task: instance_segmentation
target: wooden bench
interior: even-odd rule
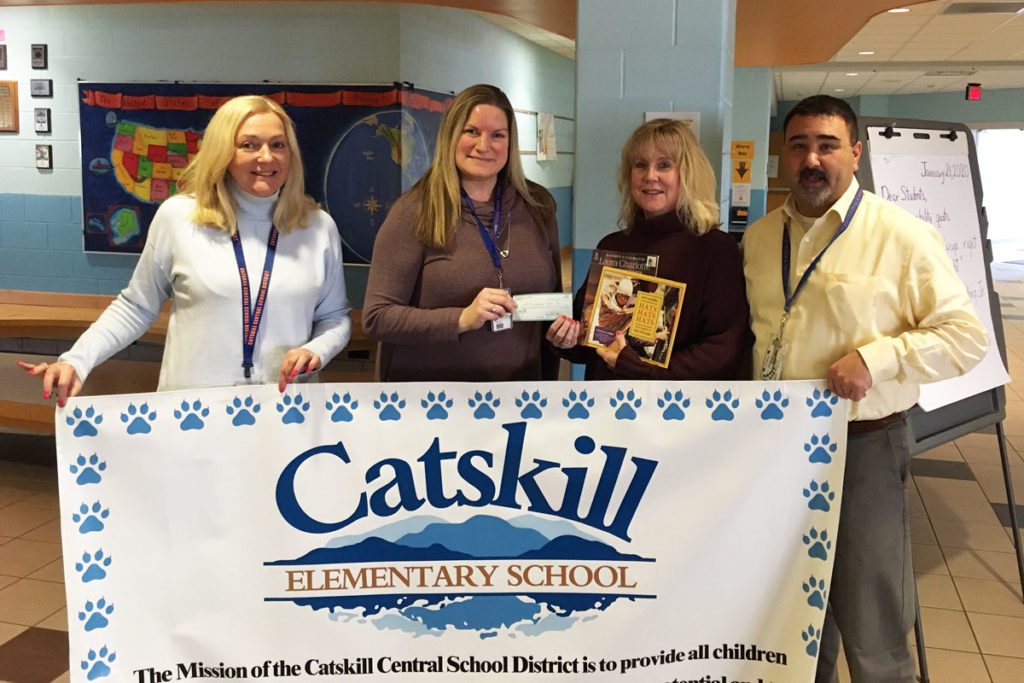
[[[36,339],[70,341],[78,338],[109,304],[114,296],[0,290],[0,338]],[[0,353],[0,430],[9,429],[39,433],[53,433],[54,402],[42,400],[40,382],[16,366],[17,358],[33,362],[51,361],[53,357],[19,353]],[[93,370],[83,390],[83,395],[97,395],[150,392],[156,389],[160,363],[150,361],[110,360]],[[351,312],[353,327],[352,339],[342,355],[321,371],[321,380],[328,382],[350,382],[373,381],[372,366],[376,345],[366,337],[361,324],[361,310]],[[156,322],[139,341],[162,344],[166,336],[169,312],[169,304]]]

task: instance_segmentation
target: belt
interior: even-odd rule
[[[902,411],[882,418],[871,420],[863,420],[853,421],[848,423],[848,434],[860,434],[875,431],[891,425],[905,422],[907,418],[907,411]]]

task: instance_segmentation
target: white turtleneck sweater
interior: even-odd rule
[[[145,247],[129,284],[61,359],[73,366],[83,382],[93,368],[140,337],[152,325],[168,297],[172,302],[158,391],[243,384],[241,285],[229,233],[193,223],[189,217],[196,203],[192,196],[178,195],[163,202],[151,223]],[[276,383],[283,355],[292,348],[303,347],[318,355],[324,365],[345,347],[352,333],[343,273],[341,245],[335,222],[319,209],[310,216],[308,227],[280,233],[263,319],[256,338],[251,383]],[[261,198],[247,194],[232,184],[231,190],[237,206],[237,224],[250,281],[251,299],[256,300],[277,196]]]

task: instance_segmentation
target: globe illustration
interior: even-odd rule
[[[373,244],[379,228],[395,200],[426,171],[431,161],[432,151],[420,126],[408,112],[396,108],[365,117],[352,125],[342,136],[329,157],[324,190],[326,209],[336,221],[344,245],[357,260],[368,263],[372,255]]]

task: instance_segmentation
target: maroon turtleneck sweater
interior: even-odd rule
[[[718,380],[747,379],[752,338],[749,328],[749,315],[740,253],[734,238],[716,229],[700,237],[682,223],[674,212],[648,220],[639,217],[631,233],[617,232],[605,236],[598,244],[598,249],[659,255],[657,276],[686,284],[680,319],[668,368],[662,368],[642,361],[632,349],[627,347],[619,353],[615,370],[610,370],[593,348],[580,346],[563,353],[567,359],[586,365],[586,380],[628,379],[661,380]],[[576,294],[574,312],[578,320],[582,311],[584,288]]]

